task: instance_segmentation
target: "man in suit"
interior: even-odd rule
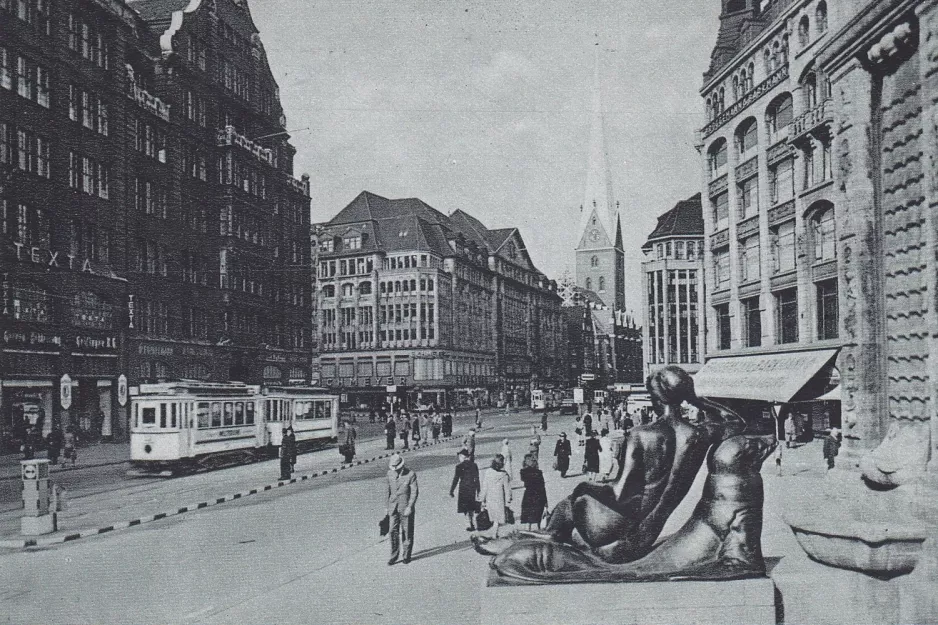
[[[390,518],[391,557],[387,565],[392,565],[396,563],[400,554],[400,543],[403,542],[402,562],[406,564],[410,562],[413,544],[414,520],[414,506],[418,496],[418,486],[415,472],[405,466],[403,458],[398,454],[394,454],[389,461],[389,470],[387,474],[388,483],[387,514]]]

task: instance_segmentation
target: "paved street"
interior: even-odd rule
[[[377,536],[377,522],[383,514],[386,461],[360,466],[237,501],[110,534],[44,549],[0,553],[0,577],[7,581],[0,598],[1,623],[477,623],[480,597],[488,561],[472,551],[462,517],[455,514],[455,502],[447,496],[459,440],[406,454],[407,463],[417,471],[421,488],[413,563],[387,568],[388,544]],[[274,463],[263,463],[123,490],[100,512],[83,515],[82,523],[117,521],[146,509],[164,509],[210,493],[225,494],[238,479],[259,478]],[[771,563],[783,556],[804,558],[779,514],[793,498],[820,484],[822,473],[818,442],[786,453],[785,477],[776,478],[774,464],[765,468],[767,501],[764,546]],[[477,456],[480,469],[485,467],[505,436],[511,439],[518,469],[534,415],[523,413],[489,418],[486,430],[480,435]],[[549,467],[555,436],[570,418],[555,416],[541,451],[551,505],[572,490],[579,478],[560,479]],[[665,531],[675,529],[694,507],[702,484],[703,473]],[[312,469],[323,454],[310,454],[300,460]],[[520,490],[515,490],[514,510],[520,510]],[[88,500],[106,500],[102,494]],[[318,461],[335,463],[336,457]]]

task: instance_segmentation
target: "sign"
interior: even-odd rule
[[[574,403],[581,404],[585,403],[584,400],[584,389],[580,388],[573,388],[574,398]]]
[[[14,242],[17,260],[21,262],[28,262],[46,267],[54,267],[111,278],[117,278],[108,270],[102,271],[93,267],[90,258],[81,258],[76,255],[55,250],[36,247],[28,247],[22,242]]]
[[[386,386],[386,392],[390,394],[393,394],[397,392],[397,386]]]
[[[22,472],[22,478],[25,480],[36,480],[38,477],[38,472],[36,464],[24,464]]]
[[[62,408],[66,410],[69,409],[72,404],[72,381],[69,375],[67,373],[62,376],[60,383],[60,403]]]
[[[41,332],[29,331],[3,331],[2,338],[4,344],[12,346],[33,346],[56,347],[61,347],[62,343],[62,339],[59,335],[47,334]]]
[[[118,376],[117,385],[117,399],[120,406],[122,407],[126,405],[128,397],[128,387],[126,375],[122,374]]]
[[[580,377],[582,381],[594,381],[596,378],[596,374],[588,373],[583,373]]]

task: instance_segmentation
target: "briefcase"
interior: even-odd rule
[[[379,523],[379,530],[380,536],[384,536],[388,534],[390,529],[390,519],[388,515],[385,515],[383,519]]]

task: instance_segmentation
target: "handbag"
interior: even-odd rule
[[[552,466],[553,470],[558,470],[558,462],[556,458],[553,461]]]
[[[515,519],[512,508],[506,506],[505,510],[505,514],[506,524],[515,524]]]
[[[477,514],[476,521],[476,526],[478,530],[483,531],[490,529],[493,525],[487,510],[482,510]]]
[[[379,532],[380,536],[384,536],[388,534],[390,529],[390,520],[389,515],[385,515],[383,519],[379,523]]]

